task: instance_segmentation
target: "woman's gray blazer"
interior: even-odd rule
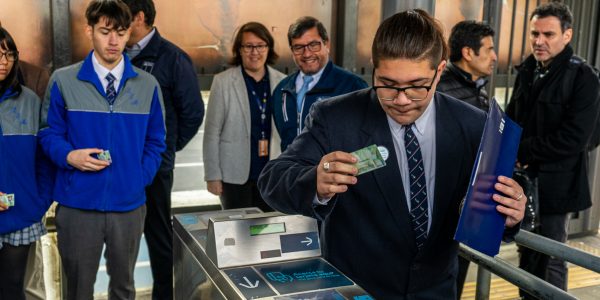
[[[240,66],[223,71],[215,76],[211,87],[206,115],[203,144],[203,154],[205,181],[220,180],[227,183],[236,184],[244,184],[248,179],[250,168],[250,136],[251,125],[250,108],[248,94]],[[272,159],[278,156],[280,152],[279,148],[280,138],[273,123],[270,145],[270,158]],[[286,75],[268,66],[271,92]]]

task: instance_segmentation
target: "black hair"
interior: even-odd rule
[[[375,68],[377,68],[380,60],[387,59],[407,59],[421,61],[428,59],[433,70],[442,60],[446,59],[448,51],[441,24],[422,9],[415,9],[398,13],[385,20],[379,27],[376,33],[372,46],[372,57]]]
[[[534,9],[530,18],[530,22],[534,17],[543,18],[553,16],[559,19],[560,21],[562,32],[568,29],[572,28],[573,21],[573,17],[572,13],[567,5],[563,3],[557,2],[549,2],[538,7]]]
[[[147,26],[153,26],[156,14],[155,6],[153,0],[121,0],[129,7],[132,16],[137,15],[140,11],[144,13],[145,18],[144,21]]]
[[[229,64],[238,66],[242,64],[242,59],[240,54],[242,43],[243,37],[243,33],[247,32],[252,33],[262,40],[266,42],[268,46],[268,51],[266,63],[270,65],[274,65],[279,56],[276,53],[274,47],[274,39],[269,31],[263,24],[256,22],[250,22],[243,25],[237,30],[232,48],[232,57]]]
[[[448,41],[450,50],[449,58],[451,62],[456,62],[462,60],[462,48],[467,47],[472,48],[476,55],[479,55],[479,51],[482,45],[481,42],[482,39],[489,36],[493,37],[495,33],[491,26],[483,23],[471,20],[463,21],[458,23],[453,27]]]
[[[324,26],[320,21],[313,17],[309,16],[305,16],[298,19],[292,24],[290,25],[287,36],[289,45],[292,46],[292,39],[296,39],[301,37],[305,32],[311,29],[316,27],[319,35],[324,42],[328,42],[329,39],[327,31]]]
[[[86,17],[88,25],[94,27],[104,16],[107,20],[107,25],[117,30],[126,29],[130,27],[132,21],[132,17],[129,9],[125,3],[120,0],[92,0],[89,4],[86,10]]]
[[[2,96],[9,88],[19,94],[22,90],[18,78],[19,67],[18,50],[13,38],[5,28],[0,27],[0,49],[6,52],[14,52],[17,54],[17,58],[14,62],[12,68],[5,79],[2,81],[0,81],[0,96]]]

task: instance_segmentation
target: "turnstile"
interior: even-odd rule
[[[321,257],[321,250],[317,223],[314,219],[297,215],[285,215],[277,212],[263,213],[256,208],[182,214],[174,215],[174,237],[175,299],[181,300],[196,299],[330,299],[367,300],[373,298],[351,280]]]

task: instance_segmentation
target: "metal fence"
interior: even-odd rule
[[[540,299],[577,299],[577,298],[558,288],[515,266],[498,257],[491,257],[475,250],[467,246],[461,244],[459,250],[459,254],[463,257],[477,264],[478,268],[476,291],[476,300],[489,299],[491,276],[491,272]],[[556,241],[541,236],[527,231],[521,230],[515,237],[515,242],[519,245],[564,260],[595,272],[600,273],[600,257],[585,252]]]

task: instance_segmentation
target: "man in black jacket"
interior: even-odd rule
[[[534,9],[530,19],[530,39],[532,54],[519,66],[512,97],[507,109],[507,114],[524,128],[518,154],[518,163],[527,168],[531,176],[537,177],[539,186],[540,225],[536,233],[560,242],[566,242],[568,230],[569,214],[591,207],[591,202],[587,171],[588,160],[587,146],[598,118],[600,82],[593,68],[575,57],[570,43],[573,32],[572,25],[573,17],[568,7],[562,3],[552,2]],[[531,250],[521,248],[520,267],[556,286],[566,290],[567,269],[564,261],[539,254]],[[522,292],[527,299],[531,297]]]
[[[489,107],[488,95],[485,89],[487,82],[485,78],[491,74],[497,60],[497,56],[494,50],[494,30],[488,25],[474,21],[462,21],[455,25],[452,30],[449,40],[450,54],[450,62],[447,66],[442,75],[438,87],[438,91],[445,93],[458,99],[466,102],[487,112]]]
[[[129,7],[133,17],[131,36],[127,44],[127,51],[134,65],[152,74],[159,82],[164,100],[167,135],[166,137],[167,149],[162,155],[163,159],[160,169],[151,185],[146,188],[147,204],[147,212],[144,233],[148,245],[151,267],[154,281],[153,290],[153,299],[173,299],[173,267],[172,244],[171,201],[171,191],[173,184],[173,172],[175,160],[175,152],[181,150],[193,137],[197,132],[202,122],[204,114],[204,104],[201,97],[196,74],[190,57],[178,47],[160,36],[159,32],[153,25],[156,11],[152,0],[123,0]]]

